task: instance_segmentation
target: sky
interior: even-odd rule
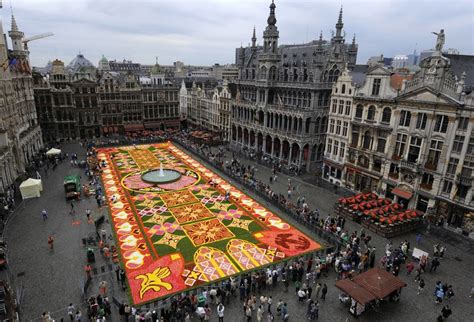
[[[39,0],[3,0],[3,7],[0,12],[5,33],[11,28],[11,6],[20,30],[28,37],[52,31],[54,36],[33,41],[29,45],[31,63],[35,66],[45,66],[49,60],[60,59],[67,64],[80,52],[95,65],[104,54],[109,60],[131,60],[144,64],[154,64],[157,56],[160,64],[169,65],[178,60],[190,65],[205,65],[235,63],[235,48],[249,44],[254,25],[256,27],[258,43],[262,43],[262,35],[269,12],[270,0]],[[446,36],[445,48],[456,48],[463,54],[473,55],[474,49],[474,1],[466,0],[339,0],[275,0],[277,24],[280,34],[279,44],[295,44],[317,39],[322,30],[324,39],[329,39],[337,21],[339,10],[343,5],[343,19],[347,42],[351,41],[354,34],[359,45],[358,63],[365,63],[369,57],[383,54],[387,57],[433,48],[437,37],[430,33],[444,28]]]

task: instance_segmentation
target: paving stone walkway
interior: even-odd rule
[[[62,180],[66,174],[81,174],[85,184],[85,177],[82,169],[71,167],[68,162],[62,162],[54,172],[49,171],[47,178],[43,176],[44,190],[40,198],[25,201],[18,209],[9,225],[6,235],[9,249],[8,255],[11,274],[14,278],[16,286],[23,286],[24,292],[21,301],[22,321],[39,320],[42,311],[50,311],[55,319],[66,318],[65,309],[72,301],[77,307],[81,307],[82,290],[85,276],[83,268],[86,263],[86,250],[81,239],[95,235],[95,226],[86,221],[85,210],[89,207],[96,217],[103,211],[98,209],[94,198],[84,199],[76,203],[76,215],[69,215],[70,204],[66,202]],[[442,307],[434,303],[433,289],[437,279],[454,286],[455,297],[449,301],[454,314],[448,320],[455,321],[470,321],[474,315],[474,299],[468,298],[470,290],[474,285],[472,270],[474,266],[474,254],[466,252],[464,247],[459,249],[454,245],[448,244],[447,252],[436,274],[425,274],[426,287],[425,293],[417,296],[414,276],[406,276],[403,268],[400,277],[407,282],[408,287],[404,289],[399,303],[388,303],[375,312],[368,312],[359,318],[360,321],[435,321]],[[323,216],[332,212],[333,206],[338,197],[332,190],[313,185],[299,178],[291,177],[292,182],[296,184],[301,195],[305,196],[311,207],[317,207]],[[322,282],[327,283],[329,288],[326,301],[321,301],[319,321],[353,321],[352,316],[348,312],[348,308],[338,301],[339,290],[334,287],[335,275],[332,271]],[[128,298],[116,282],[114,271],[96,250],[96,270],[87,294],[97,294],[99,281],[104,280],[109,282],[109,295],[121,302]],[[278,286],[265,294],[273,296],[274,308],[280,298],[289,303],[290,321],[305,321],[306,305],[298,304],[294,289],[290,285],[290,293],[284,293],[282,287]],[[244,321],[241,302],[236,297],[226,308],[224,321]],[[433,243],[444,243],[432,234],[424,234],[421,243],[418,247],[432,253]],[[277,183],[273,184],[273,189],[286,195],[288,177],[280,173]],[[68,153],[77,152],[80,160],[84,158],[84,152],[77,143],[64,145],[63,150]],[[269,168],[257,164],[257,177],[267,182],[271,172]],[[253,197],[291,223],[304,230],[301,226],[261,199],[249,193]],[[373,244],[377,247],[378,260],[387,240],[373,234]],[[392,239],[394,246],[406,239],[415,247],[415,233]],[[110,321],[123,321],[115,306]],[[347,221],[348,231],[361,230],[360,225]],[[54,235],[54,251],[48,248],[47,240],[49,235]],[[41,214],[43,208],[48,211],[49,220],[43,221]],[[106,221],[103,226],[110,233],[110,227]],[[211,321],[217,321],[215,308]],[[245,164],[256,164],[251,161],[241,159]],[[230,180],[240,188],[241,186]]]

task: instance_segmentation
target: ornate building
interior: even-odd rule
[[[275,5],[272,1],[266,29],[263,33],[263,46],[258,46],[254,28],[251,47],[236,49],[236,62],[240,72],[239,78],[236,82],[238,90],[237,94],[231,105],[231,145],[236,149],[255,151],[260,158],[265,155],[287,167],[293,166],[305,170],[316,170],[322,160],[327,126],[327,115],[332,85],[344,68],[354,69],[357,55],[357,46],[354,39],[347,45],[343,33],[342,8],[336,26],[336,32],[330,40],[323,40],[322,33],[318,40],[296,45],[278,45],[279,33],[276,24]]]
[[[220,134],[223,141],[229,141],[230,125],[230,102],[231,96],[226,80],[222,86],[217,86],[211,90],[200,89],[194,81],[191,88],[187,89],[183,79],[180,91],[180,112],[186,119],[189,125],[206,129]]]
[[[33,95],[33,84],[29,62],[29,53],[24,46],[23,39],[24,33],[18,27],[14,17],[12,16],[11,30],[9,34],[13,49],[8,49],[2,23],[0,21],[0,60],[1,64],[0,71],[0,193],[4,192],[7,187],[21,174],[25,172],[25,168],[29,165],[36,153],[42,148],[43,144],[40,127],[38,123]]]
[[[333,88],[332,99],[323,176],[330,181],[357,191],[376,191],[381,195],[391,198],[409,208],[414,208],[430,214],[436,213],[446,218],[447,222],[455,226],[463,226],[464,214],[474,211],[473,189],[474,165],[474,75],[466,75],[466,70],[473,71],[474,56],[458,55],[442,55],[442,48],[422,60],[420,72],[407,76],[398,75],[382,66],[370,66],[363,78],[353,72],[344,72]],[[349,100],[353,108],[348,119],[344,108]],[[349,129],[338,131],[338,125],[349,120]],[[362,85],[357,81],[364,78]]]
[[[45,75],[34,73],[35,97],[39,118],[42,127],[45,141],[76,139],[89,139],[112,134],[157,129],[179,128],[179,108],[178,87],[164,77],[158,64],[153,67],[150,77],[139,77],[131,73],[118,73],[109,70],[106,58],[102,58],[99,63],[100,69],[96,70],[92,63],[86,59],[83,55],[79,54],[65,69],[63,61],[55,60],[52,64],[51,71]]]

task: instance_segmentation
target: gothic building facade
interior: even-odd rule
[[[267,157],[287,167],[295,167],[302,170],[314,170],[320,167],[324,150],[327,116],[332,85],[344,68],[351,70],[355,67],[358,48],[354,38],[351,43],[346,43],[343,33],[342,8],[336,26],[336,31],[330,40],[324,40],[321,34],[318,40],[296,45],[278,45],[279,33],[276,23],[275,4],[272,2],[266,28],[263,34],[263,46],[258,46],[254,28],[251,47],[236,49],[236,64],[239,68],[239,78],[236,82],[237,94],[231,105],[231,146],[235,149],[254,152],[260,157]]]
[[[409,208],[444,217],[448,223],[458,227],[465,225],[465,214],[474,212],[473,184],[474,170],[474,77],[464,72],[473,68],[474,56],[452,55],[443,55],[440,49],[431,56],[424,58],[420,64],[421,70],[410,77],[401,77],[382,66],[370,66],[362,78],[354,72],[345,72],[332,87],[332,107],[329,117],[329,128],[324,160],[323,177],[332,183],[339,184],[356,191],[376,191],[382,196],[391,198]],[[346,115],[347,101],[353,109]],[[348,129],[344,130],[344,122],[348,122]],[[342,131],[337,129],[342,122]]]
[[[179,87],[165,78],[158,64],[153,67],[150,77],[140,77],[131,73],[120,73],[112,71],[108,67],[106,59],[101,59],[98,70],[80,53],[66,68],[60,60],[53,61],[51,70],[45,75],[40,73],[34,73],[35,99],[40,123],[42,127],[45,141],[76,139],[89,139],[116,134],[121,134],[138,131],[174,129],[179,128]]]
[[[6,188],[13,183],[16,178],[26,170],[35,155],[43,146],[41,131],[37,118],[33,93],[33,84],[29,62],[29,51],[25,49],[23,39],[24,33],[18,27],[14,17],[12,16],[11,30],[8,34],[12,43],[12,49],[8,49],[3,30],[3,24],[0,22],[0,120],[0,193],[5,192]]]
[[[231,94],[225,79],[222,86],[217,86],[211,90],[202,89],[193,82],[191,88],[187,89],[183,79],[180,91],[180,114],[185,117],[188,124],[194,127],[205,129],[220,135],[221,140],[229,143],[230,125],[230,106]]]

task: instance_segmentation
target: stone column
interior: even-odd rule
[[[274,157],[274,138],[272,138],[271,152],[271,156]]]
[[[294,144],[290,143],[290,146],[288,158],[288,165],[290,165],[292,160],[291,161],[292,157],[292,145]]]
[[[282,160],[283,146],[283,144],[281,140],[280,141],[280,151],[279,156],[280,160]]]
[[[263,135],[262,146],[262,153],[264,153],[265,155],[266,151],[266,135],[261,134]]]
[[[300,148],[298,162],[298,167],[301,167],[302,163],[303,149]]]

